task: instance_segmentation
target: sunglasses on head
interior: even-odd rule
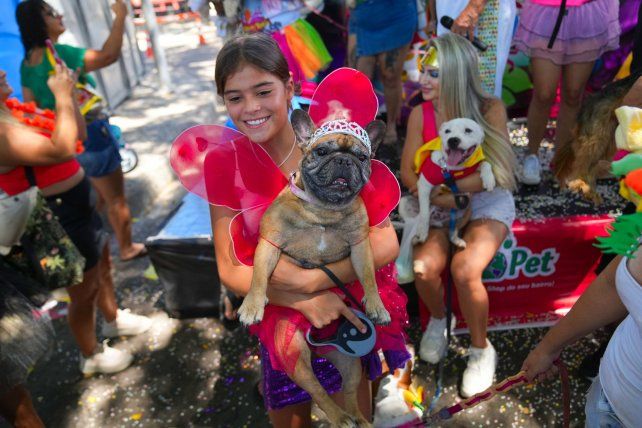
[[[60,13],[52,9],[44,12],[46,16],[48,16],[52,18],[58,18],[62,16]]]

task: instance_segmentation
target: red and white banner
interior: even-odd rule
[[[490,305],[489,330],[552,325],[570,309],[577,299],[595,277],[595,271],[601,252],[593,246],[596,236],[606,236],[605,227],[614,220],[608,215],[596,216],[578,216],[550,218],[533,221],[515,221],[512,228],[513,236],[507,238],[498,252],[483,274],[483,280],[488,292]],[[458,306],[455,290],[453,295],[454,309],[458,319],[456,332],[464,332],[466,327]],[[427,321],[427,310],[422,306],[422,324]]]

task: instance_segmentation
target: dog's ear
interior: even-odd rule
[[[385,137],[386,125],[384,121],[378,120],[374,120],[367,125],[365,129],[367,133],[370,140],[371,146],[371,158],[374,158],[375,153],[379,145],[383,141],[384,135]]]
[[[303,151],[308,146],[309,142],[312,137],[315,130],[315,126],[308,113],[300,109],[295,109],[291,115],[291,123],[293,127],[298,145]]]

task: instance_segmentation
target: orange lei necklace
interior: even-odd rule
[[[55,113],[49,109],[39,109],[34,102],[21,103],[17,98],[10,98],[4,102],[14,118],[23,124],[37,129],[35,130],[42,135],[50,138],[54,131],[55,127]],[[76,147],[76,153],[81,154],[84,150],[82,141],[78,140]]]

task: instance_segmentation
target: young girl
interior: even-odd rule
[[[289,72],[287,63],[273,39],[266,35],[257,33],[238,37],[227,42],[217,57],[215,73],[217,92],[222,97],[230,117],[238,129],[264,148],[285,176],[296,170],[303,154],[296,146],[294,131],[288,120],[288,109],[294,93],[294,84]],[[268,295],[271,304],[293,308],[302,313],[315,328],[322,328],[343,315],[361,328],[359,320],[355,318],[342,299],[328,289],[335,285],[320,269],[302,269],[282,256],[271,278]],[[277,427],[310,426],[310,398],[282,372],[272,369],[267,349],[262,348],[262,365],[265,401],[271,421]],[[246,295],[250,287],[253,269],[240,263],[234,255],[229,229],[230,223],[236,212],[224,207],[211,206],[211,217],[218,271],[222,283],[235,294]],[[398,244],[394,230],[388,221],[380,226],[371,229],[370,238],[376,266],[379,270],[377,274],[377,282],[395,281],[391,265],[398,252]],[[324,387],[332,394],[340,390],[340,378],[337,371],[329,368],[326,360],[316,359],[313,366]],[[345,283],[356,280],[356,275],[348,258],[327,266]],[[362,413],[368,418],[371,414],[371,397],[369,383],[363,378],[360,387],[359,400]],[[336,400],[341,400],[341,393],[333,395]]]
[[[486,136],[482,146],[487,160],[491,163],[498,187],[490,192],[483,192],[479,172],[457,181],[459,191],[474,192],[471,198],[472,215],[471,220],[464,230],[463,238],[467,244],[466,248],[455,253],[451,261],[451,271],[462,312],[470,330],[471,344],[468,366],[463,376],[462,395],[470,396],[485,389],[492,384],[496,363],[496,354],[486,335],[488,312],[488,296],[481,279],[482,273],[509,232],[515,215],[514,201],[511,192],[515,185],[513,173],[514,155],[509,143],[506,114],[502,101],[482,92],[475,49],[465,38],[454,34],[448,34],[430,41],[430,49],[424,60],[425,67],[421,79],[424,103],[414,108],[409,118],[407,137],[403,150],[401,164],[401,178],[404,185],[416,195],[418,176],[414,169],[414,156],[419,147],[437,136],[437,131],[442,123],[460,117],[473,119],[483,127]],[[415,282],[419,295],[430,311],[431,318],[421,340],[419,356],[428,362],[437,363],[444,353],[446,345],[446,325],[441,274],[448,262],[449,248],[448,229],[431,227],[426,242],[414,247],[414,262]],[[434,205],[450,208],[455,206],[452,194],[431,198]]]

